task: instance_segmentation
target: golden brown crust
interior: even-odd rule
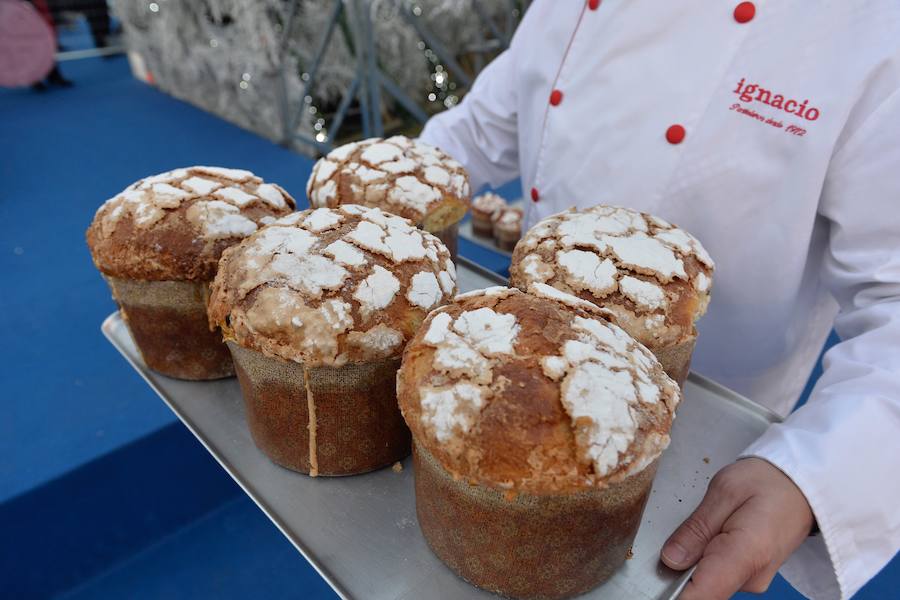
[[[544,219],[527,232],[515,249],[510,269],[510,284],[523,289],[536,282],[544,283],[607,308],[616,314],[618,325],[652,350],[686,342],[695,336],[695,321],[706,312],[714,264],[698,240],[686,232],[654,216],[627,209],[602,205],[582,210],[571,209]]]
[[[447,250],[436,237],[415,228],[411,221],[370,208],[344,204],[336,209],[324,208],[302,211],[281,219],[224,252],[211,291],[209,306],[210,325],[221,327],[226,338],[246,348],[312,366],[333,366],[398,357],[430,309],[450,301],[456,291],[455,270]]]
[[[100,207],[87,231],[87,242],[96,266],[104,274],[118,278],[148,281],[210,281],[215,273],[219,257],[224,250],[269,221],[290,213],[295,207],[294,199],[276,184],[268,184],[248,171],[199,166],[179,169],[139,180]]]
[[[433,233],[444,229],[462,219],[469,205],[469,187],[468,176],[460,164],[438,149],[427,144],[401,136],[395,136],[387,139],[372,138],[338,147],[316,163],[307,185],[307,196],[312,207],[333,207],[343,204],[355,204],[379,208],[411,220],[424,229]]]
[[[605,312],[590,304],[539,286],[527,294],[515,289],[491,288],[483,292],[458,296],[454,303],[433,311],[406,349],[398,379],[398,401],[416,442],[426,447],[453,475],[490,487],[537,494],[592,489],[627,478],[649,465],[668,443],[668,434],[679,392],[649,351],[604,318]]]

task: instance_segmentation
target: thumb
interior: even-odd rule
[[[736,490],[733,478],[728,477],[728,472],[722,472],[713,479],[702,502],[697,508],[676,530],[664,544],[661,554],[662,561],[671,568],[677,570],[685,570],[697,563],[707,545],[721,530],[726,521],[746,500],[745,495]]]

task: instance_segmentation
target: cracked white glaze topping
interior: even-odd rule
[[[308,364],[334,365],[397,356],[419,322],[430,309],[451,299],[456,290],[455,277],[447,272],[443,263],[450,255],[438,239],[415,228],[411,222],[373,209],[347,204],[334,209],[322,208],[306,211],[276,221],[225,255],[214,283],[210,305],[210,319],[220,325],[227,316],[226,330],[231,330],[238,343],[274,355]],[[338,314],[335,302],[346,308]],[[426,248],[436,260],[426,257]]]
[[[448,386],[437,386],[423,390],[422,398],[423,418],[433,429],[438,440],[446,443],[457,432],[465,433],[474,420],[477,410],[482,407],[486,391],[480,384],[490,383],[492,375],[491,369],[499,357],[513,353],[513,347],[520,328],[514,315],[497,313],[487,307],[464,312],[454,320],[446,311],[435,314],[423,338],[423,342],[436,348],[433,365],[436,371],[459,378],[458,382]]]
[[[426,144],[399,135],[387,139],[373,138],[339,147],[317,162],[307,184],[307,195],[313,207],[332,207],[345,202],[382,208],[420,223],[448,197],[454,197],[466,204],[470,193],[468,179],[461,165],[439,150]]]
[[[569,210],[544,219],[527,232],[517,248],[511,269],[513,282],[524,289],[533,282],[545,283],[596,302],[613,310],[620,316],[619,322],[645,344],[665,344],[677,342],[693,334],[693,322],[707,310],[713,262],[698,240],[685,231],[659,218],[628,209],[608,206],[598,206],[584,210]],[[686,305],[681,300],[688,295],[697,296]]]
[[[184,215],[204,239],[213,240],[232,237],[243,237],[255,231],[264,218],[273,214],[250,215],[250,207],[258,208],[269,206],[283,209],[293,205],[293,200],[275,185],[264,183],[249,171],[205,166],[195,166],[171,171],[142,179],[105,203],[97,213],[102,229],[106,235],[111,235],[123,217],[130,212],[136,227],[149,229],[163,219],[169,212],[179,208],[188,201],[192,202]]]
[[[635,474],[654,461],[669,444],[668,425],[658,432],[660,419],[670,421],[681,396],[677,385],[664,372],[653,354],[623,330],[603,318],[603,310],[590,303],[543,284],[534,284],[527,294],[515,289],[504,288],[461,295],[451,304],[431,313],[415,343],[434,350],[429,354],[411,350],[413,356],[431,359],[430,372],[418,365],[412,370],[423,378],[408,382],[406,373],[400,372],[401,408],[409,393],[418,398],[418,417],[422,425],[449,455],[463,461],[470,444],[467,437],[480,420],[484,409],[502,395],[506,404],[518,393],[530,393],[499,374],[504,365],[516,365],[509,373],[522,373],[520,382],[543,376],[559,389],[559,401],[573,433],[578,461],[590,467],[588,485],[603,485]],[[550,314],[552,336],[540,337],[548,321],[534,318],[537,314]],[[531,312],[547,303],[558,306],[549,313]],[[504,423],[502,415],[495,412],[490,418]],[[522,432],[523,439],[542,439]]]

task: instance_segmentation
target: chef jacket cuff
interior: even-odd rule
[[[836,550],[841,536],[820,494],[815,493],[816,487],[806,480],[806,474],[794,456],[787,450],[782,442],[782,424],[772,427],[744,451],[739,458],[755,457],[767,461],[787,475],[802,492],[810,505],[821,534],[808,537],[794,552],[778,571],[795,589],[806,597],[815,600],[844,600],[850,596],[841,582],[841,563]]]

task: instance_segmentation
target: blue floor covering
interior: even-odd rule
[[[142,176],[189,164],[210,164],[247,168],[286,187],[301,203],[311,161],[131,79],[124,57],[67,62],[62,69],[76,87],[39,94],[28,90],[0,90],[0,224],[0,268],[7,286],[0,296],[0,376],[6,413],[0,421],[0,531],[5,537],[0,557],[0,580],[5,590],[18,589],[17,598],[42,597],[68,590],[72,598],[239,598],[262,597],[333,598],[333,594],[270,522],[249,502],[100,334],[99,324],[115,307],[86,250],[83,233],[99,203]],[[896,560],[857,597],[866,600],[900,598],[900,563]],[[463,243],[461,251],[502,272],[506,260]],[[766,598],[800,598],[779,578]]]

